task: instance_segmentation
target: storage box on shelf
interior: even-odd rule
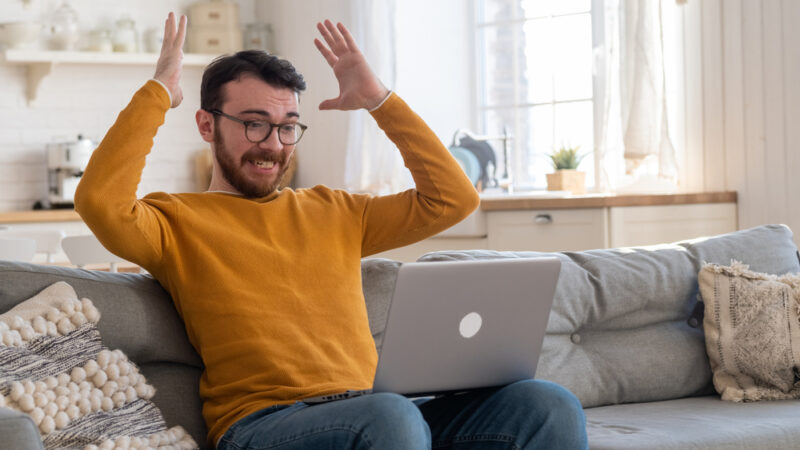
[[[216,1],[194,3],[189,10],[189,27],[187,37],[189,51],[200,53],[213,53],[217,54],[232,53],[243,49],[243,34],[238,22],[239,18],[238,6],[236,3]]]

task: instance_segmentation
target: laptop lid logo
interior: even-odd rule
[[[469,339],[478,333],[482,325],[482,319],[481,315],[476,312],[472,312],[462,317],[459,327],[459,331],[462,337]]]

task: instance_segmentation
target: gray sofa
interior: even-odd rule
[[[574,392],[584,405],[591,448],[604,449],[777,449],[800,448],[800,400],[739,404],[722,402],[713,390],[702,330],[689,325],[698,297],[697,274],[703,262],[728,264],[733,257],[750,265],[752,270],[771,273],[800,272],[800,262],[791,232],[786,226],[770,225],[709,238],[661,246],[549,254],[562,259],[562,270],[539,365],[538,377],[558,382]],[[80,297],[89,297],[103,314],[98,325],[106,346],[124,350],[158,390],[153,400],[161,409],[169,426],[182,425],[202,444],[207,430],[202,420],[197,392],[202,363],[184,335],[184,328],[163,288],[148,275],[116,274],[0,261],[0,313],[60,279],[72,285]],[[399,262],[382,259],[365,259],[362,264],[363,285],[372,327],[378,347]],[[5,449],[41,449],[36,429],[28,417],[8,409],[0,409],[0,441]],[[423,261],[463,259],[512,258],[544,253],[475,251],[439,252],[422,256]]]

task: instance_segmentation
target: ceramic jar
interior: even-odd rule
[[[80,36],[78,17],[77,13],[69,4],[66,0],[53,12],[51,26],[51,46],[57,50],[75,50]]]
[[[128,16],[122,16],[116,23],[113,35],[113,48],[114,52],[119,52],[132,53],[138,51],[138,35],[135,26],[135,22]]]

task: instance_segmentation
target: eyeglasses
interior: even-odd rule
[[[279,141],[284,145],[292,145],[297,144],[308,127],[300,123],[293,123],[273,124],[266,121],[256,120],[242,120],[216,109],[206,111],[244,125],[246,138],[253,143],[259,143],[264,141],[269,138],[273,129],[277,128]]]

